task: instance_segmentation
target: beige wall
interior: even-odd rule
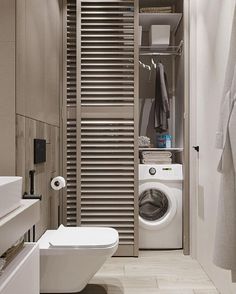
[[[15,175],[15,0],[1,0],[0,3],[0,137],[1,135],[0,144],[0,175]]]
[[[220,153],[215,147],[215,136],[219,114],[221,97],[223,89],[229,46],[235,0],[207,0],[196,0],[196,24],[197,34],[196,39],[197,47],[196,54],[193,58],[193,65],[196,58],[196,77],[193,87],[196,87],[197,119],[197,138],[196,142],[200,145],[199,162],[199,179],[196,217],[197,219],[197,246],[196,251],[197,259],[201,264],[222,294],[231,294],[236,293],[236,284],[232,283],[231,272],[217,267],[213,264],[213,254],[217,213],[217,205],[219,194],[219,185],[220,177],[217,169]],[[191,68],[192,72],[195,68]]]
[[[59,114],[61,87],[61,66],[62,62],[61,55],[62,50],[61,46],[62,42],[61,11],[61,0],[16,0],[16,123],[16,170],[18,175],[24,177],[23,191],[29,193],[30,188],[29,181],[29,170],[35,170],[35,194],[42,194],[41,209],[41,216],[40,221],[36,226],[36,238],[39,238],[47,228],[56,228],[58,217],[59,193],[52,190],[50,186],[51,178],[60,174],[59,157],[59,135],[60,131],[59,126],[60,112]],[[33,153],[33,141],[35,138],[42,139],[46,139],[46,162],[35,165]]]
[[[17,69],[16,92],[16,112],[21,115],[41,121],[52,125],[59,126],[59,105],[58,101],[60,94],[60,77],[61,37],[62,30],[60,24],[60,4],[61,0],[16,0],[16,17],[17,21],[16,26],[16,44],[17,48],[16,55]]]
[[[35,192],[44,196],[41,205],[41,219],[36,228],[36,236],[38,237],[49,227],[55,227],[57,223],[57,215],[59,199],[58,193],[52,191],[49,185],[51,177],[60,174],[59,169],[59,122],[60,116],[59,109],[61,80],[61,36],[62,32],[60,14],[61,16],[61,0],[0,0],[0,132],[1,136],[0,145],[0,175],[19,175],[24,177],[23,191],[29,192],[29,169],[36,169]],[[33,165],[33,138],[47,139],[47,162],[43,164]]]
[[[41,208],[41,214],[40,221],[36,226],[36,238],[41,236],[47,228],[53,228],[57,226],[57,222],[58,216],[57,216],[59,201],[59,192],[51,190],[50,183],[51,179],[59,174],[59,128],[51,125],[18,115],[16,117],[17,129],[16,149],[17,167],[17,175],[23,176],[24,180],[23,187],[24,192],[30,193],[29,172],[31,170],[35,170],[35,194],[42,195]],[[34,162],[34,158],[33,139],[35,138],[46,139],[46,162],[35,165]]]

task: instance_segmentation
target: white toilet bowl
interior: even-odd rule
[[[61,226],[56,230],[50,230],[45,232],[38,242],[40,250],[40,293],[68,293],[79,292],[86,286],[89,281],[105,262],[108,258],[114,254],[117,249],[119,238],[118,233],[115,229],[109,228],[87,227],[67,227]]]

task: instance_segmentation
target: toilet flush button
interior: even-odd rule
[[[150,175],[155,175],[156,173],[156,169],[154,168],[150,168],[149,171]]]

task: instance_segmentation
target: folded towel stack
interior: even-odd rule
[[[150,138],[145,136],[139,136],[138,140],[138,144],[140,148],[145,147],[150,147]]]
[[[0,275],[1,275],[7,266],[15,257],[23,248],[24,246],[24,237],[23,237],[20,239],[10,248],[1,256],[0,257]]]
[[[171,164],[172,162],[172,153],[167,151],[142,151],[141,154],[141,163],[146,164]]]
[[[140,12],[143,13],[172,13],[173,11],[171,6],[168,6],[164,7],[150,7],[140,8]]]

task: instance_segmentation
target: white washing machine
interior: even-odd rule
[[[182,165],[178,164],[154,165],[150,165],[140,164],[139,167],[139,245],[140,249],[177,249],[182,248],[182,186],[183,180]]]

